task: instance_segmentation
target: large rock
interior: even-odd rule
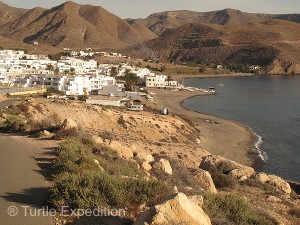
[[[220,156],[214,155],[208,155],[203,158],[201,162],[199,167],[212,173],[218,173],[231,175],[231,176],[239,179],[240,178],[244,176],[248,178],[254,174],[255,174],[255,172],[253,168],[246,166],[240,164],[234,161],[230,160],[227,159]]]
[[[133,153],[131,149],[126,146],[121,144],[121,143],[118,142],[113,140],[113,141],[110,142],[109,145],[112,149],[116,151],[118,155],[119,156],[126,159],[131,159],[133,157]]]
[[[78,126],[76,122],[69,118],[68,118],[66,119],[65,119],[61,126],[61,130],[64,131],[71,130],[73,129],[78,130]]]
[[[210,219],[200,206],[194,203],[194,201],[190,201],[184,193],[176,193],[168,197],[159,204],[149,209],[140,215],[134,224],[135,225],[171,225],[179,224],[200,225],[211,225]]]
[[[94,163],[98,166],[100,171],[103,172],[105,171],[101,165],[100,164],[98,160],[96,159],[94,159]]]
[[[214,183],[212,178],[209,172],[198,168],[198,169],[192,171],[192,173],[193,177],[197,180],[201,188],[210,193],[217,193],[217,190]]]
[[[290,194],[291,192],[291,188],[288,182],[284,181],[281,177],[273,175],[268,175],[264,173],[259,173],[254,176],[257,180],[258,180],[263,183],[267,183],[273,186],[277,189],[287,194]]]
[[[148,163],[154,162],[155,161],[154,157],[150,154],[146,154],[142,153],[138,152],[140,153],[137,153],[136,158],[140,160],[140,161],[144,161]],[[136,148],[133,144],[132,149],[135,150],[136,150]]]
[[[145,161],[143,162],[142,162],[141,166],[144,170],[148,172],[149,171],[153,168],[152,167],[149,163],[150,162]]]
[[[153,163],[153,166],[151,166],[155,169],[161,170],[165,172],[167,174],[172,175],[172,168],[168,160],[162,158],[157,162]]]

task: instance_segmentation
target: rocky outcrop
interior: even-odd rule
[[[38,133],[38,134],[40,138],[50,138],[54,136],[55,135],[50,132],[46,130],[43,130]]]
[[[155,161],[154,157],[150,154],[147,154],[141,153],[140,152],[136,154],[135,158],[140,162],[140,166],[146,171],[148,172],[149,171],[153,168],[152,167],[150,163],[154,162]],[[135,150],[136,150],[136,148],[133,144],[132,148]]]
[[[291,188],[296,194],[300,195],[300,182],[290,181],[288,181],[289,184]]]
[[[78,126],[76,122],[69,118],[68,118],[66,119],[65,119],[61,126],[61,131],[77,130],[78,130]]]
[[[273,175],[268,175],[264,173],[259,173],[254,175],[254,178],[263,183],[267,183],[273,186],[277,189],[287,194],[290,194],[291,192],[291,188],[288,182],[285,181],[280,177]]]
[[[168,197],[159,204],[149,209],[140,215],[134,224],[135,225],[155,225],[178,224],[201,225],[211,225],[210,219],[200,206],[194,203],[194,201],[189,200],[187,196],[183,193],[176,193]]]
[[[116,151],[118,155],[119,156],[125,159],[131,159],[133,157],[133,153],[132,150],[128,147],[124,145],[123,145],[117,141],[114,141],[114,140],[110,142],[109,145],[112,149]]]
[[[155,169],[164,171],[167,174],[172,175],[173,171],[172,172],[172,168],[169,161],[165,159],[161,158],[158,162],[153,163],[153,166],[151,166]]]
[[[199,184],[201,188],[210,193],[217,193],[217,191],[215,185],[211,176],[209,172],[198,168],[198,169],[191,171],[193,176],[195,179]]]
[[[143,162],[142,162],[141,166],[144,170],[148,172],[149,171],[153,168],[152,167],[149,163],[150,162],[145,161]]]
[[[227,174],[231,176],[232,177],[239,179],[243,177],[249,178],[251,176],[255,173],[254,169],[250,167],[242,165],[234,161],[230,160],[227,159],[220,156],[212,155],[208,155],[210,156],[205,156],[202,160],[199,167],[212,173],[216,173]]]

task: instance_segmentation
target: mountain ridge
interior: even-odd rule
[[[284,71],[300,72],[300,71],[293,71],[286,66],[300,68],[299,64],[300,44],[299,30],[300,14],[276,14],[248,13],[233,9],[226,9],[207,12],[198,12],[183,10],[162,12],[151,14],[147,18],[131,19],[124,20],[101,7],[88,4],[83,5],[70,1],[64,3],[49,9],[38,7],[31,9],[23,9],[12,7],[0,2],[0,36],[3,41],[1,47],[12,46],[13,40],[17,43],[26,43],[22,46],[29,46],[33,43],[37,43],[45,49],[49,46],[59,52],[64,48],[70,48],[76,50],[87,48],[92,48],[101,50],[115,50],[129,55],[141,58],[154,57],[166,61],[198,61],[204,63],[221,63],[256,64],[273,69],[272,65],[283,65]],[[18,48],[21,44],[16,44]],[[273,71],[283,71],[281,69]]]
[[[50,44],[53,46],[79,48],[87,47],[110,48],[118,48],[127,46],[131,44],[142,42],[156,36],[150,32],[140,32],[126,22],[115,15],[98,6],[86,5],[82,5],[69,1],[60,5],[44,11],[39,8],[32,9],[26,12],[21,16],[5,24],[0,27],[0,34],[3,36],[28,43],[36,42],[46,44]],[[31,18],[32,22],[29,23],[23,22]]]

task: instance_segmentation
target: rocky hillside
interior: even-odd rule
[[[17,8],[9,6],[8,5],[3,3],[0,0],[0,26],[4,24],[12,21],[21,16],[29,10]]]
[[[133,46],[128,52],[139,57],[146,54],[149,56],[153,55],[159,59],[167,59],[171,61],[195,61],[200,63],[239,64],[255,64],[263,66],[269,65],[267,72],[276,73],[275,69],[280,73],[299,73],[298,66],[300,62],[298,58],[300,45],[299,39],[300,35],[298,31],[300,28],[300,24],[281,20],[266,20],[268,21],[231,26],[225,26],[212,24],[194,23],[187,24],[164,33],[158,38],[146,42],[141,45]],[[277,64],[280,64],[280,70],[275,68]],[[277,61],[281,62],[276,64]]]
[[[294,192],[288,182],[277,176],[263,173],[256,173],[253,168],[243,165],[219,156],[213,155],[201,149],[201,144],[197,139],[200,131],[193,128],[192,124],[185,121],[176,116],[164,116],[149,112],[130,112],[115,108],[88,105],[74,101],[37,99],[21,99],[0,112],[0,128],[14,132],[22,130],[31,134],[37,133],[41,139],[50,141],[53,136],[64,138],[70,137],[53,155],[57,157],[56,163],[66,170],[63,176],[57,176],[54,195],[56,203],[84,207],[89,206],[90,202],[100,200],[111,206],[123,206],[125,199],[127,203],[127,223],[115,223],[106,221],[106,224],[131,224],[140,225],[146,223],[155,225],[172,224],[192,224],[196,225],[225,224],[299,224],[299,195]],[[99,224],[103,218],[81,218],[76,222],[69,224]],[[67,176],[77,178],[73,180],[64,180]],[[158,185],[162,185],[165,189],[158,191]],[[160,201],[153,199],[158,194]],[[39,151],[46,151],[50,154],[48,148]],[[37,143],[33,148],[39,148]],[[129,204],[133,201],[134,205]]]
[[[67,2],[63,4],[48,10],[40,8],[35,8],[26,12],[20,16],[7,20],[3,20],[4,25],[0,26],[0,34],[8,38],[28,43],[37,42],[41,44],[49,44],[53,46],[61,47],[82,48],[86,47],[103,48],[118,48],[127,46],[136,43],[140,43],[156,36],[148,30],[137,28],[137,29],[118,17],[110,13],[101,7],[89,5],[80,5],[73,2]]]
[[[208,12],[197,12],[184,10],[163,12],[151,14],[151,15],[144,19],[127,19],[130,24],[138,24],[146,27],[153,32],[158,35],[160,35],[169,30],[174,29],[186,24],[191,23],[205,23],[216,24],[220,25],[233,26],[250,23],[255,23],[260,22],[271,19],[277,19],[295,22],[300,23],[300,14],[284,14],[280,15],[270,14],[248,13],[239,10],[229,9],[225,9],[223,10],[214,11]]]

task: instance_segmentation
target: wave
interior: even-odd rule
[[[259,152],[258,153],[259,157],[265,162],[268,160],[268,156],[266,152],[262,151],[261,148],[260,148],[263,143],[263,138],[250,128],[250,129],[252,132],[257,138],[257,142],[255,144],[255,149],[252,150]]]

